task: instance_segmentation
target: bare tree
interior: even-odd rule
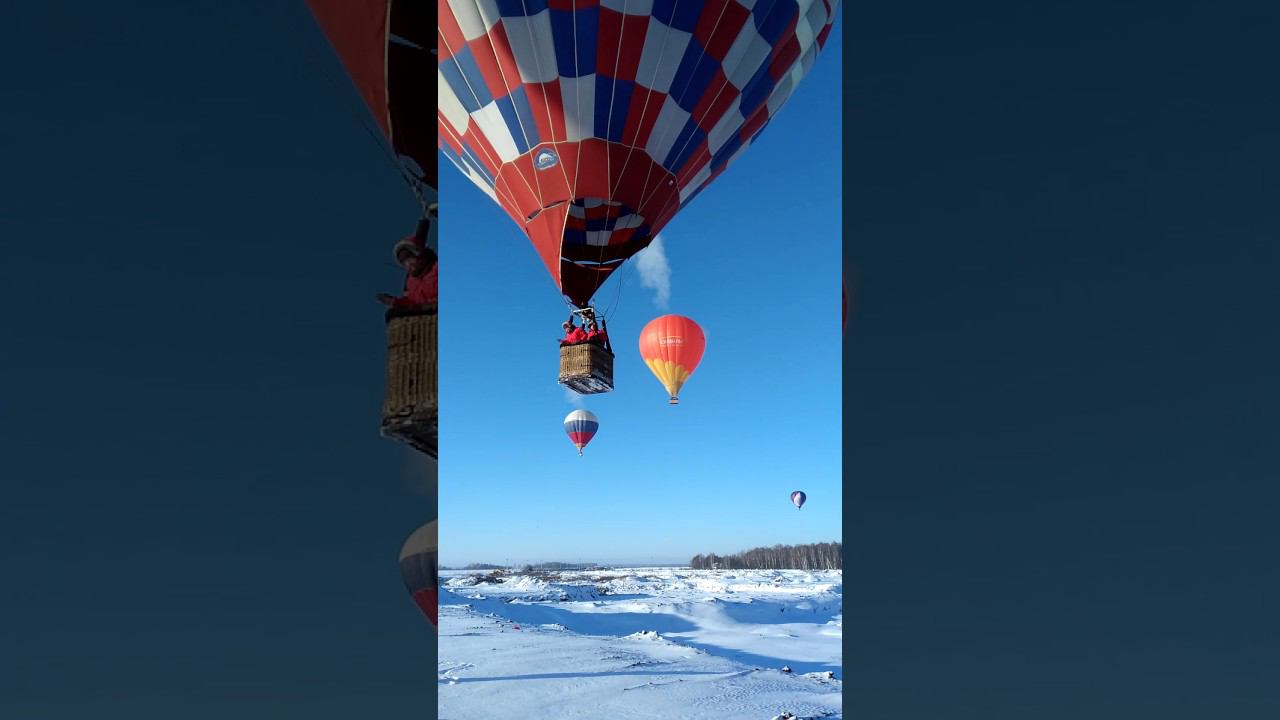
[[[842,569],[842,545],[839,541],[801,545],[778,545],[751,549],[727,556],[719,556],[714,553],[695,555],[689,565],[694,569],[788,569],[819,570]]]

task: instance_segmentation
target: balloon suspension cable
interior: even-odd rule
[[[310,58],[319,75],[329,81],[335,87],[337,96],[345,98],[345,103],[354,120],[368,135],[409,186],[425,213],[430,212],[430,207],[436,203],[428,203],[420,187],[424,184],[410,172],[396,155],[394,149],[383,133],[372,125],[372,118],[367,107],[361,106],[349,87],[342,87],[342,83],[336,78],[345,74],[336,71],[332,63],[325,63],[313,54]],[[432,50],[433,56],[437,52]]]
[[[619,269],[617,273],[617,277],[615,297],[613,303],[602,313],[602,317],[615,315],[620,304],[622,286],[631,269],[631,265],[625,262]]]
[[[393,155],[393,159],[400,173],[402,178],[414,194],[422,210],[424,217],[429,216],[434,217],[439,202],[434,201],[428,202],[422,190],[423,182],[415,176],[405,167],[404,163]]]
[[[427,241],[432,227],[438,219],[437,214],[438,206],[438,202],[432,202],[425,206],[423,216],[419,219],[414,236],[415,242],[421,247],[427,247]]]
[[[613,353],[607,329],[607,322],[606,318],[602,316],[600,319],[600,328],[604,335],[604,348],[611,354]]]

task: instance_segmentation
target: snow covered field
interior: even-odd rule
[[[686,568],[635,568],[501,574],[485,582],[486,571],[443,571],[439,623],[439,717],[443,720],[568,719],[615,720],[674,717],[683,720],[770,720],[774,718],[841,718],[842,571],[752,570],[693,570]]]

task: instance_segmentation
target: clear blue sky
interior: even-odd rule
[[[790,100],[752,147],[664,229],[661,238],[672,272],[669,311],[696,319],[708,337],[705,357],[674,408],[639,356],[637,338],[645,322],[664,313],[633,267],[619,271],[596,295],[597,307],[617,306],[609,325],[616,353],[615,392],[585,398],[582,404],[600,417],[601,428],[581,458],[563,433],[562,418],[574,408],[557,382],[559,325],[568,314],[549,274],[515,224],[443,158],[440,232],[442,320],[440,509],[442,563],[550,561],[685,562],[697,552],[727,553],[767,544],[839,540],[841,536],[840,268],[841,248],[841,30],[839,17],[823,54]],[[799,487],[810,497],[800,513],[789,503],[789,494]]]

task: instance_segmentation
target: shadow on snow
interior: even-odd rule
[[[716,656],[759,667],[777,668],[784,663],[797,673],[833,671],[839,679],[843,668],[819,661],[808,661],[780,656],[763,655],[695,640],[687,635],[701,631],[716,632],[715,624],[699,625],[682,616],[663,612],[646,613],[626,612],[576,612],[545,602],[509,602],[496,598],[470,599],[448,591],[441,591],[441,605],[468,605],[479,613],[494,615],[514,623],[532,626],[554,624],[578,634],[619,638],[644,631],[654,631],[668,637],[670,641]],[[717,600],[713,603],[681,603],[673,607],[693,610],[689,614],[708,614],[719,612],[732,622],[759,625],[777,625],[801,623],[823,625],[843,612],[839,603],[816,603],[811,600],[788,603],[756,600],[741,603]],[[612,601],[633,596],[604,596]],[[653,599],[650,595],[641,595],[634,598]],[[526,678],[541,676],[516,676]]]
[[[722,672],[704,671],[659,672],[653,671],[623,671],[586,672],[546,673],[473,678],[440,679],[439,684],[455,684],[517,680],[540,680],[573,679],[600,677],[639,676],[672,677],[679,675],[727,675]]]

